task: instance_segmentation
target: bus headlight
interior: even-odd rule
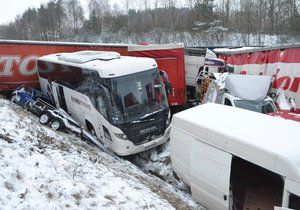
[[[120,139],[124,140],[128,140],[128,139],[127,135],[123,133],[124,134],[114,133],[115,136]]]

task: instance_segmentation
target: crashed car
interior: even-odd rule
[[[32,111],[33,105],[38,99],[40,99],[50,104],[54,104],[53,100],[46,94],[40,91],[28,86],[21,86],[19,87],[13,91],[11,101],[23,107],[28,110]]]

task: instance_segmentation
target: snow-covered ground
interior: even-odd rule
[[[192,209],[200,207],[193,200],[189,194],[179,190],[161,179],[143,172],[133,164],[120,158],[115,158],[84,142],[75,136],[54,131],[39,124],[37,118],[20,107],[4,99],[0,99],[0,163],[1,167],[0,174],[0,209],[174,209]],[[166,164],[164,175],[170,172],[170,165]]]
[[[300,37],[287,35],[258,34],[253,33],[249,34],[242,33],[235,31],[225,31],[214,27],[200,32],[198,31],[189,31],[191,32],[184,31],[180,32],[172,31],[166,31],[159,29],[154,29],[148,33],[134,34],[128,34],[126,30],[121,30],[115,33],[103,31],[101,35],[95,36],[88,35],[69,38],[64,41],[75,41],[101,43],[118,43],[137,44],[145,42],[152,43],[160,44],[169,43],[184,43],[184,45],[188,47],[195,46],[229,46],[233,47],[240,46],[271,46],[283,44],[299,42]]]
[[[189,193],[190,193],[190,188],[186,185],[174,177],[171,166],[170,151],[169,143],[167,141],[167,143],[144,152],[135,155],[128,158],[129,160],[130,161],[136,165],[145,172],[148,173],[152,174],[160,178],[166,182],[170,184],[176,189]]]

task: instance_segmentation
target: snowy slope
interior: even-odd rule
[[[132,157],[129,158],[130,161],[136,165],[145,172],[148,173],[154,174],[155,176],[159,177],[166,182],[170,184],[176,189],[189,193],[190,193],[190,188],[182,182],[175,178],[173,174],[172,169],[170,155],[170,149],[169,142],[167,142],[167,143],[144,152],[137,154]]]
[[[131,163],[120,158],[116,159],[77,138],[72,135],[56,132],[39,124],[37,118],[28,112],[4,99],[0,99],[0,163],[1,167],[0,174],[0,209],[124,209],[193,209],[198,206],[191,198],[189,194],[176,190],[170,185],[155,177],[147,175]]]

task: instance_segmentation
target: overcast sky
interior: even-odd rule
[[[49,1],[50,0],[0,0],[0,24],[4,24],[14,20],[15,18],[18,14],[22,14],[28,7],[33,7],[37,8],[39,7],[41,3],[45,3]],[[86,7],[87,5],[88,0],[79,0],[81,1],[83,6]],[[120,0],[109,0],[113,3],[120,2]]]

